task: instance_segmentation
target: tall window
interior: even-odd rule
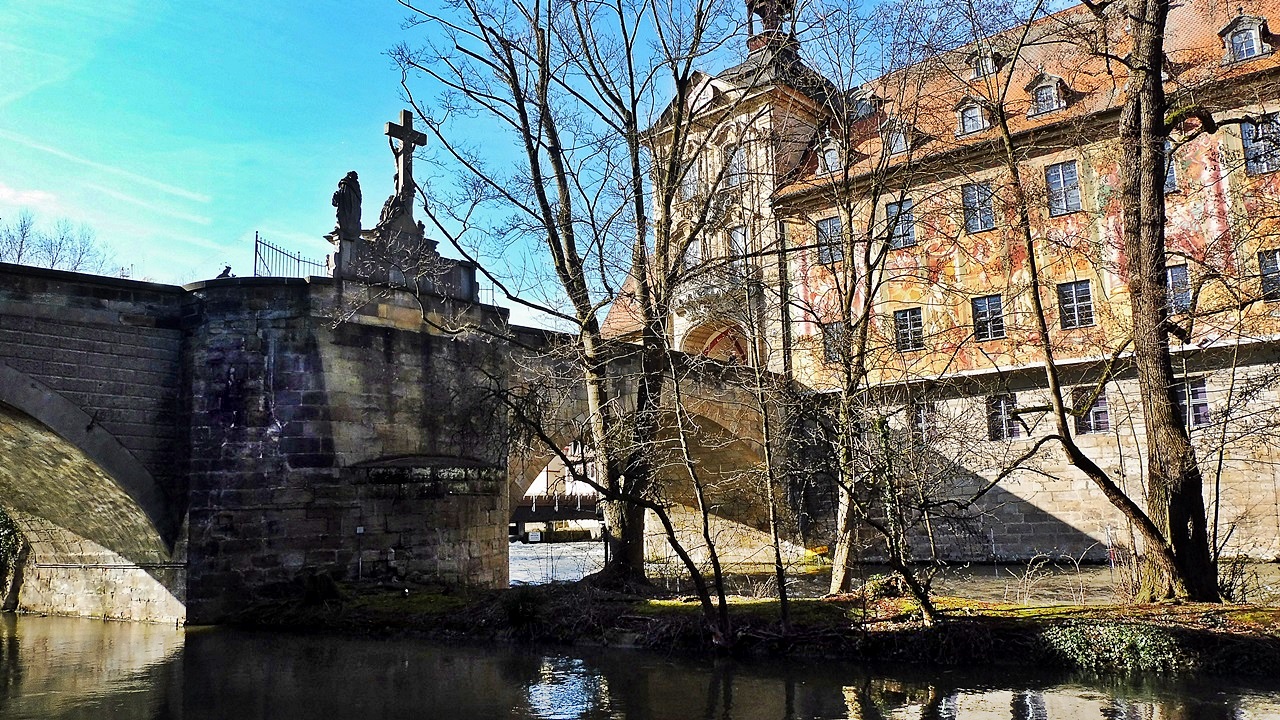
[[[1280,301],[1280,249],[1272,249],[1259,252],[1258,257],[1259,261],[1262,299],[1268,302]]]
[[[1176,382],[1174,389],[1175,406],[1180,421],[1188,428],[1194,428],[1209,425],[1211,417],[1207,391],[1207,380],[1203,377],[1197,378],[1185,378]]]
[[[924,349],[922,309],[917,307],[894,311],[895,342],[897,350],[905,352]]]
[[[1077,164],[1075,160],[1046,166],[1046,184],[1048,192],[1049,208],[1051,217],[1078,211],[1082,209]]]
[[[1188,269],[1186,265],[1166,266],[1166,291],[1169,311],[1172,315],[1186,312],[1191,306],[1191,289],[1189,280]]]
[[[1016,413],[1016,395],[1012,393],[988,396],[986,400],[987,410],[988,434],[990,440],[1003,440],[1016,438],[1022,436],[1022,429]]]
[[[1094,324],[1094,317],[1090,281],[1085,280],[1061,284],[1057,286],[1060,314],[1061,328],[1066,329],[1077,328],[1090,326]]]
[[[746,264],[747,242],[747,231],[745,226],[739,225],[730,228],[728,234],[728,245],[727,250],[730,263],[733,267],[740,270],[744,268]]]
[[[686,170],[680,184],[680,195],[682,200],[688,200],[693,198],[696,194],[699,188],[700,180],[700,175],[697,163],[690,165]]]
[[[981,107],[975,104],[963,106],[959,111],[959,129],[958,134],[962,135],[979,131],[986,128],[986,119]]]
[[[823,355],[825,363],[840,363],[845,343],[846,327],[843,321],[819,324],[823,346]]]
[[[1004,338],[1005,330],[1002,312],[1002,299],[1000,295],[991,295],[972,299],[972,306],[974,325],[974,336],[976,340],[981,341]]]
[[[1280,149],[1277,142],[1279,134],[1275,115],[1268,115],[1259,123],[1242,123],[1241,128],[1242,142],[1247,173],[1252,175],[1266,173],[1280,169]]]
[[[821,264],[833,264],[843,260],[843,243],[841,229],[841,222],[839,216],[834,216],[816,221],[816,238],[818,246],[818,257]]]
[[[1086,387],[1076,387],[1072,389],[1072,399],[1075,416],[1074,422],[1076,434],[1084,434],[1105,432],[1110,429],[1109,412],[1105,391],[1099,391],[1096,397],[1090,405],[1089,401],[1096,389],[1091,386]],[[1089,404],[1086,410],[1085,404]]]
[[[838,148],[831,144],[829,144],[823,148],[821,158],[821,170],[825,173],[837,173],[840,169],[840,153]]]
[[[735,187],[746,181],[746,162],[745,153],[740,146],[735,145],[725,149],[725,160],[724,187]]]
[[[890,233],[889,242],[891,248],[903,248],[915,245],[913,203],[911,199],[904,199],[897,203],[890,203],[886,205],[886,219]]]
[[[962,190],[965,227],[967,232],[974,233],[989,230],[995,227],[995,220],[993,204],[993,192],[986,183],[970,183],[962,186]]]
[[[909,148],[909,139],[905,130],[895,124],[886,128],[884,135],[884,141],[890,155],[895,155],[907,152]]]
[[[692,268],[698,266],[702,261],[702,253],[701,240],[698,238],[693,238],[689,243],[684,252],[684,264],[686,268]]]
[[[1261,44],[1259,40],[1259,34],[1257,28],[1247,28],[1235,31],[1230,35],[1230,40],[1232,60],[1239,61],[1256,57],[1261,54]]]
[[[928,441],[936,435],[937,425],[937,404],[930,401],[916,400],[910,404],[910,428],[912,437],[918,441]]]
[[[972,57],[973,77],[975,79],[992,75],[996,72],[997,64],[995,56],[989,53],[980,53]]]
[[[1166,140],[1164,144],[1163,156],[1166,168],[1164,187],[1165,193],[1178,191],[1178,184],[1176,171],[1176,167],[1174,163],[1172,141]]]
[[[1032,92],[1032,115],[1047,113],[1058,109],[1062,107],[1060,87],[1057,82],[1043,84],[1035,87]]]

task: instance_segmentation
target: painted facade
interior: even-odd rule
[[[1031,233],[1051,346],[1072,388],[1080,444],[1138,497],[1145,453],[1136,380],[1125,364],[1130,318],[1118,193],[1120,150],[1116,130],[1125,79],[1117,62],[1129,43],[1121,22],[1102,23],[1077,6],[890,73],[844,93],[804,66],[795,41],[771,30],[753,37],[746,62],[717,76],[701,76],[686,110],[706,119],[685,179],[687,203],[676,204],[689,274],[678,296],[670,332],[677,349],[732,361],[755,359],[821,393],[835,387],[850,338],[842,321],[865,300],[870,310],[865,360],[871,386],[903,410],[890,418],[901,427],[929,425],[936,445],[980,485],[1051,432],[1045,410],[1043,357],[1023,228]],[[1280,20],[1280,1],[1260,0],[1237,5],[1191,0],[1170,11],[1166,76],[1173,107],[1204,110],[1174,125],[1166,203],[1170,314],[1181,330],[1174,349],[1187,421],[1205,472],[1216,542],[1227,554],[1280,557],[1280,174],[1280,68],[1268,22]],[[952,554],[958,557],[1027,557],[1042,552],[1097,556],[1131,536],[1122,518],[1058,452],[1046,448],[1000,485],[1010,499],[984,514],[984,536]],[[609,321],[625,332],[625,308],[615,307]],[[653,133],[657,157],[669,152],[661,132]],[[1047,517],[1044,524],[1028,521],[1024,505]],[[711,222],[697,222],[708,205]]]

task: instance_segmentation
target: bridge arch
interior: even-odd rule
[[[56,613],[157,620],[181,620],[185,570],[173,560],[181,527],[163,489],[122,444],[65,396],[0,362],[0,496],[0,504],[16,522],[31,548],[25,567],[19,602],[24,609]]]

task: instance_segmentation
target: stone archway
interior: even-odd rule
[[[730,323],[715,322],[702,324],[691,329],[686,333],[681,345],[681,351],[690,355],[700,356],[726,363],[738,363],[745,362],[748,348],[746,334],[737,326]]]
[[[118,442],[66,398],[6,366],[0,365],[0,476],[0,505],[13,519],[29,545],[18,602],[19,608],[46,613],[161,621],[182,621],[185,617],[185,564],[175,551],[181,531],[165,495],[145,469]]]

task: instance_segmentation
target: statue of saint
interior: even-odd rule
[[[343,240],[359,240],[361,233],[361,192],[356,171],[350,171],[339,182],[338,187],[332,198],[332,204],[336,209],[337,221],[336,234]]]

